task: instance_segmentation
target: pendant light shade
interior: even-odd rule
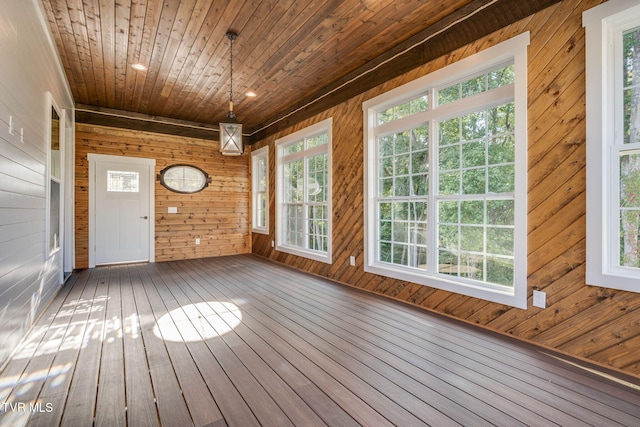
[[[220,123],[220,150],[223,155],[240,155],[243,153],[242,126],[237,120],[231,110],[227,115],[227,119],[223,122]]]
[[[243,152],[242,129],[242,125],[239,123],[233,110],[233,43],[237,38],[237,33],[229,31],[226,35],[230,42],[230,80],[229,103],[229,111],[226,116],[226,120],[220,123],[220,150],[223,155],[241,155]]]

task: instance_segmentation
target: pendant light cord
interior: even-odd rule
[[[234,38],[230,37],[230,100],[231,106],[233,103],[233,98],[232,100],[233,92],[233,39]]]
[[[237,33],[230,31],[225,34],[230,41],[230,79],[229,102],[229,112],[227,116],[230,118],[235,118],[235,114],[233,112],[233,43],[237,38]]]

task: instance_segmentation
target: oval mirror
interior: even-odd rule
[[[201,169],[195,166],[183,164],[175,164],[167,167],[160,172],[159,178],[162,185],[172,191],[180,193],[195,193],[201,191],[206,188],[211,181],[211,179],[207,173]]]

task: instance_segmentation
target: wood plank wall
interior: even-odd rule
[[[271,246],[275,224],[275,157],[273,147],[270,156],[270,235],[253,234],[253,252],[275,261],[350,285],[397,299],[525,339],[638,376],[640,369],[640,294],[585,285],[585,211],[585,42],[581,12],[599,4],[600,0],[566,0],[410,72],[258,143],[254,147],[273,146],[275,139],[329,117],[333,117],[334,263],[329,265],[275,251]],[[528,267],[529,309],[523,310],[410,283],[365,273],[363,269],[364,234],[363,227],[363,149],[362,102],[375,96],[516,35],[530,30],[528,110],[529,211],[528,218]],[[547,293],[547,309],[530,306],[534,288]],[[356,267],[349,267],[349,255],[357,256]]]
[[[129,156],[156,159],[156,175],[167,166],[173,164],[192,164],[206,171],[212,179],[211,184],[201,192],[193,194],[183,194],[172,192],[162,186],[157,178],[155,182],[155,247],[156,261],[176,260],[246,253],[250,252],[249,178],[248,155],[236,157],[222,156],[219,152],[219,145],[216,141],[113,128],[84,124],[76,124],[75,210],[76,248],[76,268],[88,268],[88,153]],[[168,207],[178,207],[178,214],[168,214]],[[200,245],[195,244],[196,237],[201,239]]]

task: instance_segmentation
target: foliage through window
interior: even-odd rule
[[[583,18],[587,39],[587,226],[587,266],[586,279],[588,284],[639,292],[640,266],[640,7],[637,3],[623,0],[612,0],[584,12]]]
[[[620,150],[619,178],[620,186],[619,208],[620,226],[619,262],[622,267],[640,268],[640,150],[638,146],[640,141],[640,28],[635,28],[622,34],[623,43],[622,64],[623,70],[622,83],[623,123],[623,143],[625,147]]]
[[[417,113],[425,111],[428,109],[428,94],[422,94],[415,98],[397,105],[394,105],[382,111],[378,112],[378,125],[399,119],[410,116]]]
[[[366,267],[368,271],[526,308],[526,210],[526,74],[526,55],[529,33],[488,50],[476,57],[453,65],[365,103],[367,159],[368,192],[367,196]],[[474,70],[465,63],[483,64]]]
[[[277,163],[277,220],[276,249],[325,262],[331,263],[331,120],[326,120],[276,141]]]
[[[259,233],[268,234],[268,201],[269,197],[268,170],[268,151],[269,147],[266,146],[252,152],[251,156],[252,168],[252,230]]]
[[[438,93],[438,105],[442,106],[448,103],[462,99],[503,86],[514,83],[514,66],[511,64],[473,77],[439,90]]]
[[[438,156],[438,183],[436,213],[438,244],[437,272],[469,278],[483,282],[512,287],[514,283],[514,219],[515,181],[514,102],[505,104],[437,122],[439,133]]]

